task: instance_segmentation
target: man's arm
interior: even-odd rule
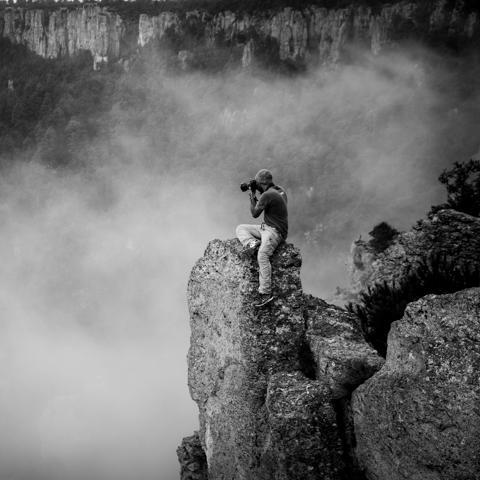
[[[259,201],[257,201],[257,199],[255,195],[251,192],[250,193],[250,208],[252,216],[255,218],[259,217],[265,208],[265,202],[262,194]]]

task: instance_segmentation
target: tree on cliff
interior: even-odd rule
[[[440,176],[439,181],[446,186],[448,197],[446,203],[438,205],[432,207],[429,215],[431,216],[441,209],[449,208],[475,216],[480,216],[480,160],[471,159],[465,163],[455,162],[453,167],[449,170],[444,170]]]
[[[374,227],[368,234],[372,237],[369,241],[370,247],[371,245],[378,254],[383,251],[391,245],[394,239],[399,233],[396,229],[391,226],[386,222],[381,222]]]

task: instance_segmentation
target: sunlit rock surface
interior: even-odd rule
[[[348,396],[351,389],[374,373],[383,363],[358,335],[358,329],[350,323],[350,317],[339,320],[341,313],[323,302],[303,294],[300,281],[301,254],[291,244],[282,244],[272,258],[275,301],[261,310],[254,307],[258,286],[258,268],[256,259],[245,259],[240,256],[241,244],[236,240],[213,240],[208,246],[204,255],[193,268],[188,287],[188,300],[191,318],[191,344],[188,357],[190,392],[200,411],[200,438],[207,457],[209,479],[341,479],[349,477],[344,460],[343,432],[339,428],[333,401],[343,394]],[[322,341],[330,345],[324,352],[319,348]],[[349,351],[345,358],[340,358],[342,349]]]
[[[172,32],[178,32],[180,27],[181,20],[177,14],[169,12],[164,12],[156,16],[150,16],[146,14],[141,14],[139,18],[139,23],[138,44],[142,47],[152,40],[155,39],[161,39],[170,28]]]
[[[380,480],[451,480],[480,478],[480,289],[474,288],[447,295],[429,295],[409,305],[402,319],[394,323],[389,335],[386,365],[353,393],[352,403],[357,441],[357,458],[366,470],[368,479]]]
[[[415,265],[432,255],[441,254],[452,260],[452,264],[459,267],[467,265],[471,267],[480,266],[480,219],[454,210],[440,210],[430,219],[422,220],[409,231],[398,235],[392,244],[383,252],[377,254],[364,242],[357,242],[353,249],[352,256],[353,260],[351,273],[352,293],[357,294],[364,291],[371,286],[385,282],[390,286],[405,277],[409,272],[415,270]]]
[[[299,9],[284,7],[265,9],[259,8],[251,12],[227,11],[212,13],[199,9],[181,12],[163,11],[157,15],[142,11],[143,5],[127,14],[114,6],[91,5],[75,6],[64,4],[39,8],[29,7],[4,6],[0,10],[0,36],[24,45],[41,56],[51,58],[74,55],[83,49],[91,52],[95,67],[102,63],[134,55],[137,48],[151,44],[155,48],[164,49],[163,38],[176,55],[181,50],[210,57],[218,57],[217,62],[226,61],[225,47],[229,64],[249,66],[259,59],[296,65],[331,63],[354,54],[352,48],[367,47],[374,55],[406,38],[445,44],[453,40],[463,46],[478,40],[480,34],[479,7],[473,7],[460,0],[454,1],[436,0],[431,2],[413,1],[401,1],[379,7],[349,6],[342,8],[324,8],[312,5]]]

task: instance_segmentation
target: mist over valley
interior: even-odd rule
[[[197,415],[187,390],[186,357],[190,335],[185,292],[190,270],[212,238],[233,238],[237,223],[251,223],[247,197],[238,186],[266,167],[289,195],[290,240],[303,254],[302,280],[304,290],[331,300],[337,287],[348,284],[347,264],[351,242],[383,220],[404,231],[446,195],[437,178],[445,168],[478,155],[480,107],[478,83],[479,64],[476,53],[434,49],[413,42],[376,56],[353,45],[348,61],[285,75],[268,69],[175,72],[161,56],[146,52],[127,72],[113,64],[93,72],[89,55],[70,60],[46,60],[2,39],[0,47],[0,140],[1,296],[0,349],[0,478],[15,480],[132,480],[170,480],[179,476],[175,450],[181,438],[196,428]]]

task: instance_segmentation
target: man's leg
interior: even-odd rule
[[[282,240],[281,235],[276,230],[264,224],[264,228],[260,229],[262,241],[257,256],[259,267],[259,292],[262,294],[271,294],[271,268],[270,257]]]
[[[246,246],[252,241],[256,241],[261,239],[261,232],[260,225],[241,224],[237,226],[236,231],[236,235],[242,244],[242,245]]]

